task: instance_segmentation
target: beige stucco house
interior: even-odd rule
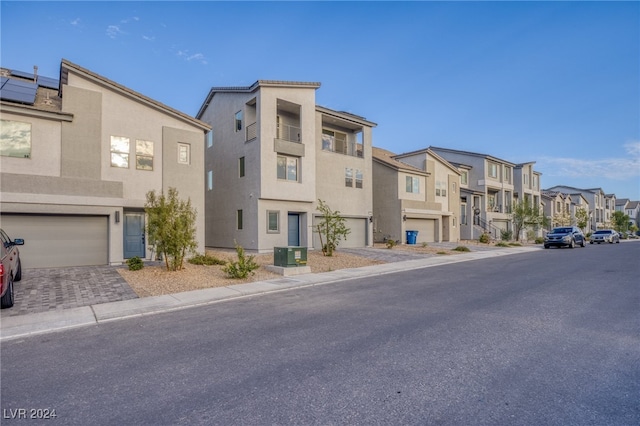
[[[336,111],[316,105],[315,94],[321,83],[258,80],[249,87],[212,87],[196,117],[212,126],[212,139],[205,149],[206,198],[206,245],[213,247],[233,247],[237,243],[249,251],[272,252],[274,247],[297,246],[320,249],[321,245],[315,226],[319,221],[318,200],[324,201],[332,210],[340,212],[351,232],[339,247],[361,247],[372,245],[372,181],[371,160],[372,130],[376,124],[353,114]]]
[[[25,238],[25,244],[20,248],[23,266],[27,268],[85,265],[117,264],[130,257],[150,258],[153,254],[145,236],[144,206],[148,190],[165,191],[170,187],[177,188],[181,198],[189,198],[197,211],[197,238],[199,251],[204,251],[204,140],[210,127],[204,123],[71,62],[62,59],[58,80],[33,74],[2,70],[0,160],[0,192],[1,226],[14,238]]]
[[[398,155],[386,150],[374,147],[373,152],[373,209],[374,237],[376,241],[394,240],[407,241],[407,231],[418,231],[416,243],[451,241],[456,242],[460,240],[459,214],[460,210],[460,173],[458,169],[429,149]]]

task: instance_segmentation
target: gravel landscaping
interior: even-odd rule
[[[191,264],[185,261],[183,270],[177,271],[167,271],[163,263],[154,262],[137,271],[130,271],[125,268],[117,270],[129,284],[139,297],[153,296],[207,288],[225,286],[250,282],[281,278],[278,274],[265,270],[264,265],[273,265],[273,253],[266,254],[256,254],[254,259],[260,266],[254,274],[244,279],[228,278],[219,265],[207,266]],[[312,273],[318,273],[385,263],[384,261],[378,260],[340,251],[336,251],[332,257],[324,257],[320,251],[309,250],[307,261]],[[455,255],[463,253],[449,248],[402,244],[390,249],[396,252],[405,252],[427,256],[442,255]],[[207,250],[207,254],[226,261],[232,261],[236,260],[235,250]],[[492,246],[471,241],[459,244],[470,247],[472,251],[477,247],[490,247]],[[384,251],[388,250],[384,244],[375,244],[374,248]]]

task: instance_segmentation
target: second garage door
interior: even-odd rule
[[[405,230],[413,230],[418,231],[417,243],[428,242],[435,242],[435,233],[436,219],[413,219],[407,219],[405,226]]]
[[[339,244],[338,248],[358,248],[365,247],[367,243],[367,219],[361,218],[346,218],[345,222],[345,226],[350,229],[350,233],[347,236],[347,240],[343,239]],[[315,231],[317,223],[321,222],[322,218],[318,217],[314,217],[313,247],[318,250],[321,249],[319,236]]]
[[[19,248],[23,267],[29,268],[98,265],[108,264],[108,216],[70,216],[22,215],[2,214],[2,228],[8,233],[11,238],[21,238],[25,239],[25,244]]]

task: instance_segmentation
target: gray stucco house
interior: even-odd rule
[[[144,207],[148,190],[165,191],[170,187],[177,188],[181,198],[189,198],[198,213],[197,224],[198,251],[204,251],[204,140],[210,127],[203,122],[134,91],[63,58],[58,79],[42,77],[35,73],[25,73],[2,69],[0,159],[0,224],[11,236],[25,238],[25,245],[20,248],[24,268],[116,264],[131,257],[151,258],[151,249],[145,236],[145,220]]]
[[[297,246],[320,249],[320,241],[315,226],[320,220],[317,204],[320,199],[344,217],[351,232],[339,247],[365,247],[373,244],[371,221],[372,211],[372,130],[376,124],[354,114],[336,111],[316,105],[315,94],[321,83],[260,80],[247,87],[212,87],[196,117],[212,126],[212,136],[205,149],[206,199],[206,245],[212,247],[231,248],[237,243],[249,251],[270,252],[276,247]]]

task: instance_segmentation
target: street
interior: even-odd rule
[[[640,241],[565,249],[553,249],[440,266],[232,300],[200,307],[2,342],[1,391],[2,424],[129,425],[137,424],[296,425],[358,424],[533,425],[640,425]]]

